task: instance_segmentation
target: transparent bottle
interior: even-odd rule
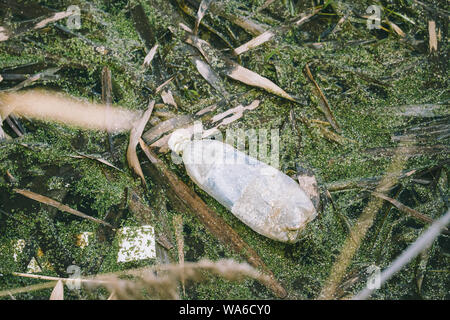
[[[312,202],[297,182],[278,170],[220,141],[207,139],[199,140],[191,140],[192,134],[190,130],[180,129],[171,134],[169,141],[169,148],[181,156],[188,174],[195,183],[229,210],[244,223],[255,231],[274,240],[292,243],[297,241],[306,225],[318,215]]]

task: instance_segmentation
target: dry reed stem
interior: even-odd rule
[[[179,281],[186,280],[190,280],[196,282],[204,281],[206,278],[204,273],[208,272],[231,281],[240,281],[246,278],[254,279],[266,284],[272,281],[269,277],[258,271],[246,263],[238,263],[232,260],[220,260],[215,262],[207,260],[202,260],[198,262],[189,262],[182,264],[173,264],[163,265],[142,269],[128,273],[138,277],[131,280],[124,280],[115,275],[99,276],[95,279],[106,281],[101,284],[88,283],[88,287],[95,287],[101,285],[107,288],[111,292],[115,292],[116,299],[143,299],[147,297],[163,299],[179,299],[177,291],[177,285]],[[154,271],[165,271],[159,275]]]
[[[0,94],[0,100],[2,100],[0,107],[0,115],[4,120],[11,112],[18,116],[44,121],[54,121],[87,129],[114,131],[127,131],[133,128],[135,123],[141,118],[143,112],[129,110],[117,107],[108,107],[107,105],[90,103],[86,101],[74,99],[63,95],[48,92],[40,90],[31,90],[15,93],[6,93]]]

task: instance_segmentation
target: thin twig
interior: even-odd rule
[[[113,226],[110,224],[101,220],[85,214],[77,210],[71,208],[57,201],[42,195],[33,192],[28,190],[14,189],[15,192],[33,200],[52,206],[58,209],[88,220],[104,225],[111,228],[111,229],[115,230]]]

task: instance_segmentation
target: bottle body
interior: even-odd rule
[[[315,218],[317,213],[310,199],[295,181],[280,171],[239,151],[227,144],[214,140],[196,140],[187,142],[183,147],[182,157],[188,174],[195,183],[229,210],[244,223],[258,233],[275,240],[292,243],[297,241],[307,223]]]

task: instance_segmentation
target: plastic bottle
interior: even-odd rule
[[[192,132],[185,129],[180,129],[172,133],[168,143],[170,149],[178,154],[182,154],[182,159],[188,174],[195,183],[229,210],[244,223],[255,231],[274,240],[292,243],[297,241],[306,225],[318,215],[311,200],[294,180],[278,170],[220,141],[207,139],[199,140],[191,140]]]

